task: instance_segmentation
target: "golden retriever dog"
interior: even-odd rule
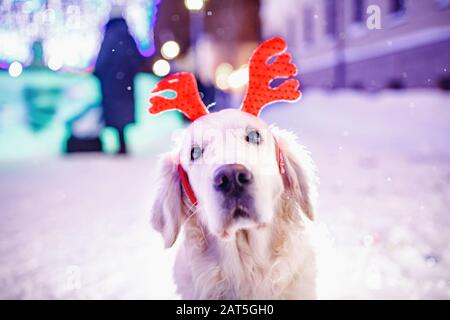
[[[282,39],[276,38],[265,42],[256,51],[250,61],[250,83],[242,109],[228,109],[210,114],[198,98],[194,99],[181,90],[196,90],[195,81],[189,74],[177,74],[160,82],[154,92],[171,89],[177,92],[177,98],[152,97],[150,112],[155,113],[173,108],[174,104],[193,121],[172,152],[162,155],[157,172],[156,190],[152,201],[151,220],[153,227],[162,234],[166,247],[171,247],[183,232],[175,264],[174,273],[178,290],[183,299],[312,299],[316,298],[315,281],[316,277],[315,254],[308,235],[308,226],[313,219],[316,180],[315,169],[309,153],[298,143],[294,134],[269,126],[257,116],[266,103],[255,104],[251,92],[259,95],[258,86],[252,80],[252,69],[260,60],[266,65],[268,58],[286,47]],[[298,82],[292,78],[273,91],[284,90],[283,98],[271,97],[269,101],[299,99]],[[284,52],[271,65],[292,65]],[[282,73],[284,77],[293,75],[295,71],[289,70],[288,74]],[[264,54],[264,59],[258,59],[258,54]]]

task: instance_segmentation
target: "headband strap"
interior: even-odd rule
[[[189,180],[187,174],[179,161],[178,162],[178,170],[181,181],[182,186],[185,193],[193,205],[197,205],[198,202],[194,192],[189,182]]]

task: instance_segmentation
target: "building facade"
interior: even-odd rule
[[[450,0],[271,0],[263,0],[261,4],[262,33],[264,37],[279,35],[287,38],[294,57],[300,68],[300,77],[304,86],[312,86],[330,88],[340,87],[376,90],[388,87],[401,88],[443,87],[448,89],[450,74]]]

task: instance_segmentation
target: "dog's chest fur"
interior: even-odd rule
[[[182,298],[190,299],[315,299],[315,262],[313,250],[305,234],[305,228],[298,212],[292,212],[298,209],[290,204],[284,204],[277,215],[273,224],[261,230],[239,231],[233,240],[226,242],[219,240],[207,232],[196,219],[190,219],[185,226],[185,238],[177,258],[175,269],[175,278]]]

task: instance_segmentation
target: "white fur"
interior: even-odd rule
[[[202,117],[190,125],[180,145],[170,154],[163,155],[158,172],[157,188],[152,209],[152,221],[154,228],[162,233],[167,247],[172,247],[180,230],[184,228],[184,238],[179,250],[175,265],[175,279],[182,298],[189,299],[315,299],[315,255],[308,236],[308,223],[313,217],[316,180],[314,167],[308,152],[296,142],[296,137],[292,134],[276,128],[270,128],[260,119],[240,111],[229,109]],[[258,221],[239,221],[229,225],[224,222],[224,214],[212,185],[213,172],[222,164],[237,163],[244,165],[253,173],[254,181],[251,191],[254,199]],[[189,177],[190,183],[198,199],[198,206],[192,207],[182,189],[176,163],[177,154]],[[249,144],[244,138],[249,129],[258,129],[263,139],[260,145]],[[274,136],[281,148],[286,170],[284,176],[280,175],[276,158]],[[190,150],[194,143],[205,149],[202,158],[195,161],[190,160]]]

